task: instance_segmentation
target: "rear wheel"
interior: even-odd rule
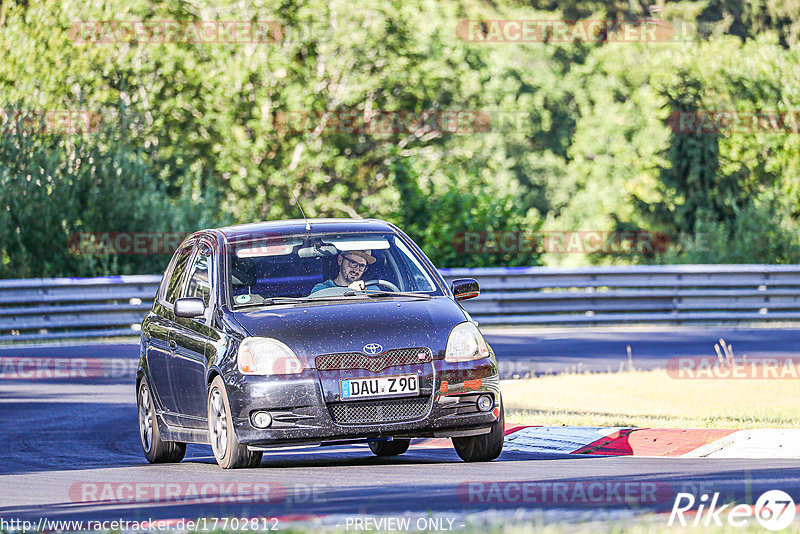
[[[504,440],[504,412],[502,403],[500,403],[498,419],[493,423],[489,433],[476,436],[462,437],[453,437],[452,440],[454,447],[459,457],[466,462],[484,462],[491,461],[497,458],[502,451]]]
[[[410,439],[396,439],[389,441],[375,441],[368,443],[371,450],[376,456],[383,457],[400,455],[406,452],[410,445]]]
[[[186,444],[181,442],[164,441],[161,436],[156,419],[155,410],[152,396],[146,380],[142,379],[137,395],[138,413],[140,440],[145,456],[150,463],[173,463],[180,462],[184,457],[186,449]]]
[[[250,451],[246,446],[239,443],[236,437],[232,421],[229,401],[222,377],[218,376],[213,380],[209,389],[208,400],[208,412],[209,438],[217,463],[224,469],[257,467],[260,463],[262,458],[262,452]]]

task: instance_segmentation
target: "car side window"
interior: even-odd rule
[[[193,246],[191,244],[184,247],[178,252],[164,295],[164,300],[168,303],[173,304],[177,298],[182,285],[186,271],[187,265],[191,256]]]
[[[207,308],[210,304],[211,288],[211,270],[210,272],[211,258],[210,251],[207,246],[202,246],[195,258],[193,265],[190,271],[190,277],[185,296],[188,297],[198,297],[202,298]]]

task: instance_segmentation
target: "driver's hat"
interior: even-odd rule
[[[372,264],[376,262],[376,258],[371,255],[369,250],[365,251],[355,250],[350,250],[342,252],[343,255],[354,255],[359,257],[365,260],[368,264]]]

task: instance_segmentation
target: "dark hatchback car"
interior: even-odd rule
[[[151,462],[178,462],[183,458],[187,443],[211,444],[216,459],[223,468],[258,466],[263,452],[269,448],[365,442],[378,457],[403,454],[414,437],[451,437],[457,454],[465,461],[491,461],[503,448],[504,422],[496,357],[459,301],[479,294],[475,279],[455,280],[450,287],[415,243],[394,225],[378,220],[324,219],[270,222],[199,231],[180,244],[164,274],[152,309],[142,323],[140,362],[136,379],[140,435],[145,457]]]

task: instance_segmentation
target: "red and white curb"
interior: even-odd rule
[[[719,440],[702,446],[685,455],[695,457],[740,458],[800,458],[800,430],[790,429],[754,429],[750,430],[739,430]]]
[[[568,454],[668,457],[755,458],[800,458],[800,429],[763,429],[741,430],[711,429],[669,429],[647,428],[512,426],[506,426],[504,451]],[[417,446],[428,448],[443,448],[452,446],[448,438],[421,441]]]

